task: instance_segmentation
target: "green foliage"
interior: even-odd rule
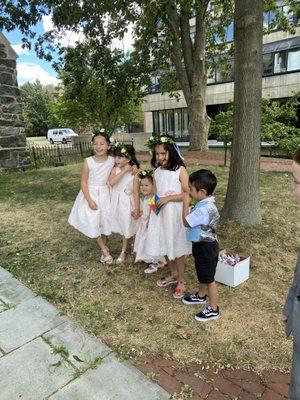
[[[92,43],[79,44],[76,49],[69,48],[66,52],[64,63],[60,65],[60,76],[63,83],[63,92],[58,98],[53,108],[53,114],[60,120],[64,121],[66,125],[80,129],[81,127],[102,125],[105,129],[112,130],[118,126],[135,122],[140,119],[140,101],[142,94],[136,85],[129,70],[131,69],[130,61],[124,59],[122,53],[115,51],[111,51],[105,46],[101,46],[101,59],[98,58],[100,49],[96,49]]]
[[[271,142],[275,142],[276,146],[285,151],[288,155],[292,155],[295,150],[300,147],[300,129],[296,127],[297,119],[297,108],[300,104],[299,92],[285,102],[287,103],[282,104],[278,101],[272,101],[269,99],[262,99],[262,124],[261,128],[263,141]],[[232,140],[233,130],[233,107],[231,103],[227,110],[219,113],[212,122],[210,128],[210,134],[213,134],[217,136],[218,140],[228,143]]]
[[[25,125],[25,132],[28,134],[38,135],[39,134],[45,134],[48,128],[48,121],[50,114],[51,103],[53,102],[52,96],[47,91],[41,84],[37,79],[34,83],[26,83],[20,87],[21,98],[22,104],[24,121]]]

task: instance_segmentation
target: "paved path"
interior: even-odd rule
[[[0,267],[0,400],[90,400],[162,400],[169,399],[170,395],[155,383],[147,379],[144,374],[127,362],[119,362],[109,347],[94,339],[74,325],[66,316],[61,314],[56,308],[42,298],[37,296],[5,270]]]
[[[275,370],[266,370],[259,374],[247,370],[239,369],[225,369],[218,372],[214,371],[212,367],[208,365],[202,365],[195,363],[183,364],[175,360],[160,358],[142,357],[137,362],[138,368],[146,374],[154,376],[158,383],[167,391],[172,394],[177,393],[180,400],[283,400],[287,399],[290,377],[289,375]]]

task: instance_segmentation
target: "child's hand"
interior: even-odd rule
[[[138,169],[136,165],[133,165],[131,168],[131,172],[134,177],[138,172]]]
[[[159,199],[156,203],[157,207],[160,207],[166,204],[170,201],[169,198],[169,196],[167,196],[163,197],[159,198]]]
[[[89,202],[88,203],[89,207],[93,210],[97,210],[98,208],[96,203],[92,200]]]
[[[140,216],[140,212],[137,210],[133,210],[131,213],[131,214],[134,219],[138,219]]]
[[[288,317],[283,314],[281,316],[281,322],[282,324],[286,324],[288,319]]]
[[[126,164],[123,168],[123,171],[126,172],[131,172],[132,170],[132,166],[130,164]]]

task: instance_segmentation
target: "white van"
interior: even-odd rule
[[[79,136],[72,129],[68,128],[59,128],[55,129],[52,129],[48,130],[47,134],[47,138],[52,145],[56,142],[66,144],[64,143],[70,142],[72,141],[72,137]]]

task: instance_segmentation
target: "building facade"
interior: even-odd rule
[[[296,34],[281,31],[275,28],[263,38],[263,74],[262,78],[263,90],[263,98],[277,99],[283,102],[294,94],[300,90],[300,16],[293,13],[287,6],[283,6],[279,4],[280,11],[286,14],[290,21],[295,26]],[[163,133],[167,133],[173,136],[179,141],[187,138],[189,117],[186,103],[182,91],[179,91],[179,100],[170,97],[168,93],[161,93],[159,83],[159,77],[154,77],[153,80],[152,92],[146,95],[144,104],[143,104],[145,132]],[[206,105],[208,116],[213,117],[230,102],[233,101],[234,85],[234,59],[229,61],[232,66],[231,70],[227,76],[222,75],[222,65],[217,65],[216,68],[208,73]],[[275,15],[272,11],[264,14],[264,26],[267,27],[274,21]],[[227,28],[227,41],[230,43],[233,39],[233,24]],[[193,26],[191,26],[191,35],[193,31]]]

